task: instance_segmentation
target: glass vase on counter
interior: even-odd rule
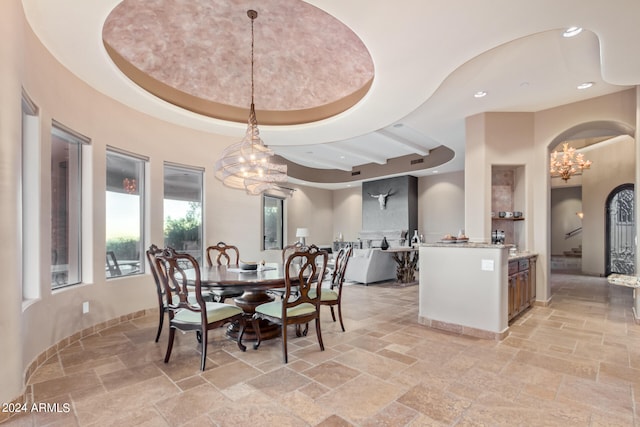
[[[411,239],[411,246],[416,245],[420,243],[420,237],[417,230],[414,230],[414,234],[412,238]]]

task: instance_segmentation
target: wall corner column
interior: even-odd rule
[[[5,251],[2,286],[3,308],[0,312],[0,325],[2,325],[2,344],[0,351],[0,376],[2,383],[0,390],[0,402],[8,403],[22,395],[24,386],[23,346],[22,341],[22,281],[21,228],[16,225],[21,223],[21,201],[19,192],[21,175],[21,129],[22,59],[24,18],[21,0],[6,0],[0,7],[0,66],[0,152],[0,225],[0,238],[9,250]],[[5,414],[0,414],[1,423]]]

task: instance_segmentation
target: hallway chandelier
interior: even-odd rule
[[[274,152],[266,146],[260,138],[254,103],[254,21],[258,15],[255,10],[248,10],[247,14],[251,21],[251,102],[247,129],[244,138],[239,142],[231,145],[225,149],[215,164],[215,175],[226,186],[237,189],[244,189],[248,194],[257,195],[267,190],[279,190],[283,188],[278,183],[287,182],[287,165],[274,163]]]
[[[563,152],[553,151],[550,156],[550,173],[552,177],[561,177],[566,182],[574,175],[581,175],[583,170],[589,169],[592,163],[591,161],[584,159],[584,155],[581,153],[577,153],[575,148],[569,146],[569,143],[565,142],[563,145]]]

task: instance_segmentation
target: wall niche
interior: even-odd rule
[[[524,250],[526,246],[524,239],[523,224],[526,217],[524,202],[524,165],[511,166],[497,165],[492,165],[491,220],[491,230],[503,230],[505,234],[505,244],[513,244]],[[500,218],[500,212],[504,212],[513,214],[513,212],[522,212],[522,217],[518,218]]]

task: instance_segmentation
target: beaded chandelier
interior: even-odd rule
[[[248,9],[247,14],[251,21],[251,102],[247,129],[244,138],[239,142],[231,145],[224,150],[215,165],[215,176],[222,181],[225,186],[238,189],[244,189],[248,194],[257,195],[267,190],[273,189],[278,190],[283,189],[277,184],[287,182],[287,165],[274,163],[274,152],[266,146],[260,138],[254,103],[254,21],[257,17],[257,11]]]

